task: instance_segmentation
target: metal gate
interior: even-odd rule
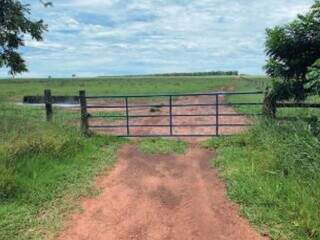
[[[252,101],[250,96],[262,95],[264,92],[223,92],[192,94],[166,94],[142,95],[120,96],[86,96],[85,90],[80,92],[81,118],[81,123],[83,131],[95,130],[122,137],[205,137],[231,135],[237,132],[233,129],[239,129],[239,131],[252,124],[251,117],[261,115],[261,109],[262,101],[258,102],[254,97]],[[251,107],[255,110],[246,109]],[[236,102],[231,100],[236,98]],[[241,101],[241,99],[246,99],[246,101]]]

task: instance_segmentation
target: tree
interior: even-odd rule
[[[297,100],[304,100],[306,96],[320,93],[310,85],[311,78],[307,77],[308,70],[320,57],[320,1],[316,0],[309,12],[303,15],[298,15],[297,19],[283,26],[277,26],[271,29],[266,30],[267,36],[266,45],[266,53],[269,58],[265,67],[267,74],[273,78],[273,82],[272,87],[267,94],[268,98],[274,101],[279,100],[288,100],[292,99]]]
[[[309,69],[307,76],[307,83],[305,86],[305,87],[308,91],[313,92],[319,95],[320,95],[320,59],[318,59]]]
[[[23,4],[17,0],[0,0],[0,68],[5,67],[10,69],[9,73],[13,75],[27,71],[27,68],[24,60],[20,54],[17,50],[24,45],[25,40],[25,36],[28,35],[33,39],[37,41],[41,41],[43,40],[42,36],[44,31],[48,28],[46,26],[42,20],[36,21],[30,20],[30,10],[29,5]]]

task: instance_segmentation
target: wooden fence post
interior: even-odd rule
[[[216,109],[215,107],[216,115],[215,113],[216,118],[216,122],[215,120],[216,126],[216,136],[219,136],[219,113],[220,115],[219,110],[219,94],[216,94],[215,96],[216,100],[215,98],[215,103]]]
[[[44,91],[44,98],[46,114],[46,120],[48,121],[52,121],[53,110],[52,109],[52,101],[51,90],[47,89],[45,90]]]
[[[173,136],[173,101],[172,96],[169,96],[169,118],[170,136]]]
[[[274,118],[276,117],[277,107],[277,103],[275,98],[272,93],[266,93],[266,94],[263,101],[263,115],[270,118]]]
[[[79,98],[81,110],[81,128],[82,132],[86,135],[88,134],[89,126],[88,118],[87,107],[86,94],[84,90],[80,90],[82,91],[79,91]]]

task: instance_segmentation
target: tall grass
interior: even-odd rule
[[[229,197],[240,204],[242,213],[263,232],[270,234],[272,239],[320,239],[320,137],[314,130],[314,126],[301,121],[285,122],[263,120],[259,124],[240,136],[212,140],[205,143],[206,147],[218,149],[218,158],[212,163],[219,168],[222,177],[227,180]]]
[[[122,141],[116,138],[95,136],[86,139],[73,125],[63,121],[63,114],[50,124],[44,121],[43,111],[38,109],[28,111],[22,108],[0,104],[0,111],[0,231],[0,239],[38,239],[45,236],[46,239],[53,239],[62,222],[63,218],[74,206],[74,200],[84,194],[89,194],[92,190],[90,183],[95,175],[114,162],[114,153]]]
[[[229,196],[235,201],[240,204],[242,213],[264,233],[269,234],[272,239],[309,239],[316,240],[320,239],[320,125],[319,121],[320,113],[317,109],[290,109],[282,108],[277,111],[277,120],[268,120],[261,118],[256,118],[256,125],[247,132],[235,137],[211,140],[205,143],[206,147],[218,149],[218,158],[212,163],[219,168],[222,177],[227,180]],[[269,83],[264,79],[253,80],[246,79],[235,83],[236,91],[253,90],[263,90]],[[262,102],[263,95],[231,96],[226,100],[232,102]],[[241,112],[252,113],[261,113],[261,107],[255,107],[241,106],[236,109]],[[311,102],[317,102],[320,98],[315,97],[306,99]]]

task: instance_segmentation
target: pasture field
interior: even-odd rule
[[[39,79],[0,80],[0,207],[0,239],[38,239],[42,236],[52,240],[64,217],[75,207],[74,200],[84,195],[92,194],[96,191],[90,186],[96,174],[113,165],[116,150],[124,141],[119,139],[94,136],[88,139],[80,134],[78,128],[67,123],[79,118],[79,112],[72,112],[61,109],[55,109],[53,124],[45,123],[45,116],[43,108],[22,106],[17,106],[16,102],[21,101],[24,95],[42,95],[45,88],[51,89],[54,94],[76,95],[80,89],[86,89],[88,94],[95,95],[113,94],[111,95],[125,94],[170,93],[197,92],[215,90],[220,90],[231,85],[236,77],[148,77],[144,78],[108,78],[43,80]],[[141,142],[141,148],[146,151],[155,151],[158,142],[165,153],[170,146],[164,141],[150,140],[150,144],[146,141]],[[183,151],[184,147],[183,143],[179,143],[173,151]]]
[[[212,90],[220,90],[229,86],[232,85],[232,82],[238,80],[238,77],[232,76],[207,76],[203,77],[115,77],[93,78],[59,79],[18,79],[0,80],[0,99],[10,101],[20,101],[24,95],[43,95],[43,89],[51,89],[53,95],[78,95],[80,90],[86,90],[88,95],[119,95],[142,94],[180,93],[187,93],[204,92]]]
[[[80,79],[30,79],[0,80],[0,239],[54,239],[56,233],[61,227],[62,221],[67,214],[78,207],[74,204],[79,197],[96,194],[98,190],[92,187],[93,179],[101,172],[112,167],[115,160],[115,152],[126,140],[97,135],[87,138],[81,135],[78,128],[67,122],[79,118],[79,113],[63,110],[55,111],[53,123],[45,123],[44,109],[15,105],[25,95],[42,95],[44,89],[49,88],[55,95],[77,95],[80,89],[85,89],[89,95],[109,95],[175,93],[189,93],[225,90],[233,91],[252,91],[264,89],[268,81],[266,77],[255,77],[245,78],[217,76],[213,77],[123,77]],[[229,197],[240,205],[242,214],[262,232],[271,236],[271,239],[287,239],[316,240],[320,239],[320,158],[320,128],[314,117],[320,116],[319,110],[280,109],[277,120],[258,120],[256,126],[241,135],[229,138],[222,138],[206,141],[203,145],[208,148],[217,149],[218,157],[211,162],[216,166],[227,183]],[[183,142],[169,143],[165,140],[149,139],[137,143],[143,152],[184,152],[185,146]],[[247,96],[233,96],[226,99],[232,102],[251,102],[261,101],[263,97]],[[237,111],[248,112],[256,112],[262,109],[239,107]]]

